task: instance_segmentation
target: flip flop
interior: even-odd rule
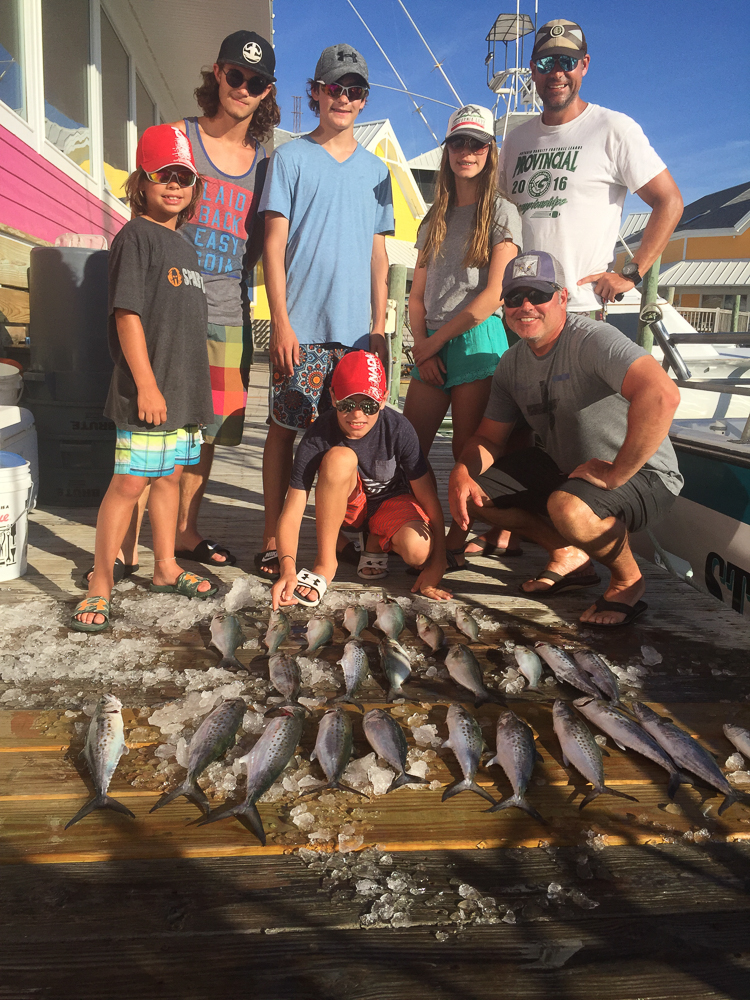
[[[257,553],[254,557],[254,565],[260,576],[274,581],[280,577],[280,567],[277,549],[274,548]],[[278,568],[269,572],[262,571],[262,567],[268,566],[275,562]]]
[[[116,557],[113,569],[113,577],[114,583],[118,583],[123,579],[133,575],[139,570],[139,564],[127,564]],[[89,578],[94,570],[93,564],[83,575],[78,585],[82,589],[87,590],[89,585]]]
[[[88,633],[96,633],[104,631],[109,627],[110,612],[110,602],[102,597],[93,596],[82,599],[77,605],[69,622],[69,627],[77,631]],[[86,613],[96,613],[104,616],[105,621],[101,623],[83,623],[74,616]]]
[[[639,601],[632,606],[619,602],[608,601],[603,597],[599,597],[594,606],[597,611],[609,611],[617,613],[621,613],[626,616],[623,621],[615,623],[604,623],[589,621],[581,621],[580,625],[598,628],[614,628],[629,625],[644,612],[647,610],[648,606],[644,601]]]
[[[236,558],[228,549],[209,539],[203,539],[193,550],[183,549],[175,551],[175,557],[178,559],[184,559],[194,561],[213,566],[232,566],[236,564]],[[217,562],[210,557],[214,554],[225,555],[225,562]]]
[[[188,571],[183,571],[173,585],[157,585],[152,582],[149,587],[149,590],[154,593],[177,593],[190,599],[195,598],[200,600],[204,600],[214,595],[217,591],[219,587],[213,587],[206,591],[201,592],[197,589],[202,582],[209,582],[204,578],[192,573]]]
[[[519,585],[519,591],[523,594],[530,597],[541,596],[547,597],[568,589],[581,589],[596,585],[600,580],[597,574],[593,572],[587,575],[582,575],[579,570],[563,575],[550,570],[543,570],[534,580],[539,581],[547,580],[552,581],[552,586],[544,590],[529,591],[524,589],[523,584]]]
[[[512,557],[518,557],[523,555],[523,550],[517,547],[512,549],[496,546],[479,536],[467,541],[462,552],[466,558],[482,557],[489,558],[496,558],[500,559]],[[480,539],[484,543],[481,551],[477,552],[466,552],[466,546],[470,544],[480,544]]]
[[[307,596],[301,595],[295,587],[293,594],[299,603],[311,607],[317,607],[328,589],[328,583],[323,576],[311,572],[306,569],[301,569],[297,575],[297,582],[302,585],[310,588],[316,590],[318,595],[317,599],[311,599]]]

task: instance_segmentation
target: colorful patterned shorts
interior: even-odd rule
[[[208,323],[207,342],[214,413],[214,421],[204,429],[204,441],[209,444],[236,446],[242,442],[249,375],[253,357],[252,327],[249,323],[244,326],[224,326]]]
[[[329,391],[333,372],[339,360],[352,349],[337,343],[300,345],[300,364],[294,367],[294,375],[284,376],[271,367],[271,377],[269,389],[269,409],[271,417],[276,424],[297,431],[304,431],[319,415],[332,407]]]
[[[171,475],[175,470],[175,466],[196,465],[200,460],[200,450],[202,442],[201,430],[196,424],[170,431],[151,430],[137,431],[117,430],[115,450],[115,474],[141,476],[149,478],[158,478]]]

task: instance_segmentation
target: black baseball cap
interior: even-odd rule
[[[217,60],[219,64],[228,63],[251,69],[260,75],[267,78],[272,82],[277,81],[274,75],[275,67],[275,56],[273,48],[267,40],[254,31],[239,30],[227,36],[222,42]]]

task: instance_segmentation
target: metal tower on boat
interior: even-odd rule
[[[539,115],[542,110],[531,77],[531,69],[525,64],[524,47],[526,36],[532,34],[531,45],[536,28],[538,4],[536,4],[533,22],[529,15],[520,13],[520,0],[518,0],[516,12],[499,14],[486,37],[488,52],[485,62],[487,70],[487,86],[497,96],[493,109],[496,120],[496,135],[499,142],[513,129],[530,118]],[[504,46],[503,54],[499,50],[498,45]]]

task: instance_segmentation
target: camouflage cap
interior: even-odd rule
[[[531,57],[532,61],[551,55],[568,55],[577,59],[582,59],[587,53],[587,44],[583,30],[577,23],[564,19],[555,19],[544,24],[537,32]]]

